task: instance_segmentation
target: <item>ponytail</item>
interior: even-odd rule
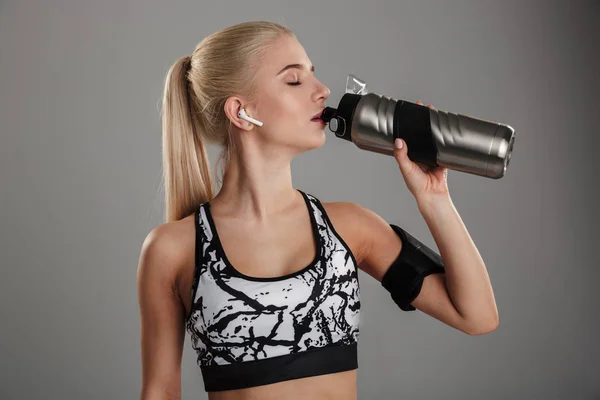
[[[176,61],[167,74],[163,99],[162,130],[162,144],[163,176],[165,188],[165,216],[166,222],[179,220],[195,211],[197,206],[210,200],[214,197],[208,156],[202,134],[204,127],[201,113],[196,112],[194,102],[190,100],[190,88],[188,76],[191,61],[189,56],[185,56]]]

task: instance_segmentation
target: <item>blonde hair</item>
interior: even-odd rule
[[[209,160],[206,151],[205,140],[223,147],[218,163],[224,160],[228,166],[235,148],[229,129],[231,123],[224,111],[225,102],[231,95],[244,95],[250,101],[254,101],[256,95],[254,77],[264,51],[276,39],[284,34],[295,36],[291,30],[279,24],[266,21],[251,21],[234,25],[216,32],[203,39],[196,47],[191,56],[182,57],[171,66],[166,77],[162,107],[162,143],[163,177],[165,188],[165,216],[166,222],[179,220],[195,211],[198,205],[211,200],[214,196]]]

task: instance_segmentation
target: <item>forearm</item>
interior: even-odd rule
[[[442,258],[445,270],[447,290],[452,301],[459,314],[463,317],[469,327],[474,330],[494,328],[498,323],[498,314],[491,283],[484,262],[468,232],[450,197],[448,196],[433,200],[417,202],[420,210],[430,230]]]

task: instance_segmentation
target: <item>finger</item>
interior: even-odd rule
[[[434,106],[431,104],[426,105],[430,108],[434,109]]]
[[[405,177],[411,174],[413,171],[414,165],[413,167],[412,162],[408,157],[407,152],[408,152],[406,143],[403,139],[399,139],[402,144],[402,148],[394,147],[394,157],[396,160],[402,173]]]
[[[416,104],[423,105],[423,104],[419,99],[416,103]]]

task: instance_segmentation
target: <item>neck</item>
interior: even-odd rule
[[[246,221],[265,222],[271,218],[283,214],[297,203],[300,194],[292,185],[291,167],[289,157],[281,156],[264,157],[264,155],[258,156],[254,152],[255,156],[245,154],[232,158],[223,177],[223,185],[211,203],[211,209],[217,208],[219,214],[228,216],[226,218],[242,219]]]

